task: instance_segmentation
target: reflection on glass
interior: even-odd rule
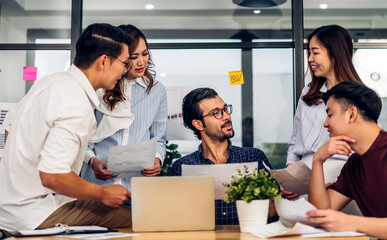
[[[232,118],[235,135],[231,140],[234,145],[241,146],[241,89],[240,85],[236,85],[230,86],[228,74],[229,71],[241,70],[241,50],[198,49],[196,50],[152,50],[151,53],[155,63],[155,69],[157,73],[156,79],[164,84],[169,91],[168,96],[168,111],[171,116],[175,114],[178,118],[181,111],[181,100],[190,90],[200,87],[209,87],[214,88],[225,102],[233,105],[233,109]],[[197,150],[199,142],[194,136],[191,130],[186,130],[184,134],[186,140],[172,141],[179,145],[179,152],[183,155],[191,153]],[[168,125],[168,131],[174,130],[177,127]],[[183,126],[180,130],[184,130]],[[173,91],[178,88],[179,90]]]
[[[292,54],[292,49],[255,49],[253,52],[253,86],[254,104],[253,108],[254,112],[254,146],[259,148],[264,151],[274,168],[279,168],[284,167],[286,160],[287,146],[290,139],[293,123],[293,85]]]
[[[238,38],[230,36],[241,34],[244,30],[266,30],[267,32],[276,31],[280,29],[290,30],[292,21],[291,16],[291,1],[289,0],[279,6],[267,7],[259,9],[239,6],[235,4],[230,0],[205,0],[187,1],[165,0],[156,2],[150,7],[145,1],[132,1],[129,3],[125,0],[116,0],[113,5],[109,1],[83,0],[83,27],[95,22],[107,22],[114,25],[131,23],[145,31],[148,30],[180,31],[179,38],[185,38],[190,39],[195,38],[212,39],[220,37],[213,32],[227,32],[223,38]],[[208,31],[198,36],[195,32],[204,31]],[[185,34],[193,34],[186,38]],[[171,36],[164,36],[163,38],[171,38]],[[262,38],[260,35],[255,38]],[[264,34],[271,38],[269,34]],[[189,33],[190,29],[194,32]]]
[[[32,32],[45,34],[50,29],[71,29],[71,1],[55,0],[44,0],[26,1],[11,0],[7,1],[1,1],[1,8],[0,21],[1,25],[0,32],[0,43],[24,43],[31,42],[30,33]],[[59,37],[55,34],[60,34],[60,32],[51,31],[50,38]]]

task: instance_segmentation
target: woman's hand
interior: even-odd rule
[[[285,198],[289,200],[293,200],[299,197],[300,195],[298,193],[294,193],[289,191],[286,191],[281,185],[280,189],[281,195]]]
[[[152,176],[156,176],[160,174],[161,170],[161,160],[159,158],[155,158],[154,166],[148,167],[141,172],[142,174],[142,175],[150,177]]]
[[[94,171],[96,178],[103,180],[108,180],[117,177],[117,174],[113,172],[109,171],[107,171],[107,164],[96,157],[94,157],[92,161],[91,160],[89,161],[93,164],[91,166]]]

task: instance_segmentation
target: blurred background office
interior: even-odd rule
[[[74,44],[83,29],[91,23],[106,22],[114,25],[132,24],[140,28],[148,38],[157,73],[156,79],[167,87],[169,104],[168,141],[179,145],[178,149],[182,155],[196,151],[198,143],[192,133],[181,126],[181,111],[179,99],[192,88],[207,86],[215,88],[225,101],[233,105],[233,124],[236,134],[232,141],[234,145],[258,147],[264,151],[275,168],[285,167],[287,146],[293,126],[293,116],[302,86],[304,74],[307,70],[304,39],[312,30],[323,25],[336,24],[343,26],[350,32],[355,44],[354,63],[363,81],[378,92],[387,106],[387,1],[383,0],[227,0],[116,0],[105,1],[98,0],[0,0],[0,97],[2,116],[11,103],[18,102],[28,91],[35,81],[23,81],[23,66],[37,66],[37,79],[68,68],[74,55]],[[244,85],[230,85],[228,71],[243,70]],[[384,106],[380,121],[383,128],[387,129],[387,113]],[[0,135],[0,158],[3,145],[3,135]],[[0,132],[2,122],[0,117]]]

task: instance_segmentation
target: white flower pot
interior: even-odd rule
[[[247,232],[246,228],[251,227],[266,225],[267,224],[269,205],[269,200],[254,200],[249,203],[246,202],[242,200],[237,200],[236,202],[237,212],[239,220],[240,230],[242,232]]]

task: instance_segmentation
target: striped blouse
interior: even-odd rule
[[[314,154],[317,150],[329,140],[329,134],[323,125],[326,118],[326,106],[322,100],[316,105],[309,106],[301,99],[309,90],[309,86],[305,86],[301,94],[294,118],[293,126],[293,130],[289,144],[286,164],[291,164],[301,160],[304,155]],[[348,157],[343,155],[335,155],[331,157],[340,160],[347,160]],[[323,93],[327,91],[326,83],[319,89]]]
[[[147,86],[141,80],[137,79],[136,81],[131,82],[131,90],[127,96],[125,101],[130,101],[131,107],[131,112],[135,117],[135,119],[129,128],[129,133],[124,135],[124,129],[119,130],[112,135],[97,143],[89,145],[85,158],[87,161],[90,157],[95,156],[102,161],[107,162],[109,149],[113,146],[120,146],[127,141],[127,144],[134,144],[154,138],[158,138],[156,153],[156,157],[159,157],[163,162],[166,152],[165,146],[166,142],[167,108],[167,97],[165,87],[159,82],[155,81],[154,86],[148,94],[146,91]],[[110,185],[114,183],[114,179],[108,180],[101,180],[96,178],[93,170],[87,165],[86,160],[82,168],[81,176],[87,181],[102,185]],[[98,125],[99,124],[104,114],[96,110],[95,114]],[[130,189],[130,179],[122,179],[122,185]],[[127,140],[122,138],[127,135]],[[125,81],[133,81],[129,80],[125,79]]]

